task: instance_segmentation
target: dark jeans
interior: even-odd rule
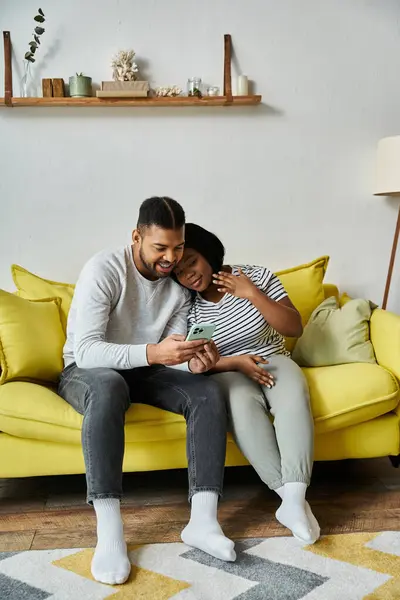
[[[82,369],[71,363],[61,374],[58,392],[76,411],[83,415],[82,443],[86,469],[88,503],[100,498],[122,498],[122,467],[124,451],[124,431],[125,413],[132,402],[147,404],[184,415],[187,426],[187,450],[189,485],[189,500],[195,492],[208,490],[221,494],[222,490],[226,445],[227,412],[223,396],[217,383],[202,375],[197,375],[161,366],[144,367],[125,371],[118,371],[106,368]]]

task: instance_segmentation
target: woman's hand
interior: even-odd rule
[[[264,318],[267,323],[274,329],[283,336],[288,337],[301,337],[303,330],[300,314],[287,296],[276,302],[253,283],[251,279],[244,274],[241,269],[238,269],[240,275],[234,275],[230,273],[222,272],[213,275],[213,283],[216,284],[219,292],[227,293],[242,299],[248,299]]]
[[[251,279],[244,274],[241,269],[238,269],[240,275],[234,275],[223,271],[213,275],[213,283],[218,286],[218,292],[227,293],[237,297],[250,300],[258,289],[256,285],[251,280]]]
[[[235,357],[235,359],[237,366],[237,370],[244,374],[261,385],[264,385],[270,388],[275,384],[273,376],[267,371],[257,364],[258,363],[266,365],[268,361],[257,355],[244,355]]]

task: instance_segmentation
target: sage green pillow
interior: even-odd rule
[[[302,367],[317,367],[359,362],[375,363],[375,359],[373,347],[370,341],[369,324],[372,311],[371,305],[367,300],[357,299],[349,300],[341,308],[336,297],[330,297],[321,303],[314,311],[304,329],[302,337],[298,340],[292,355],[293,360]]]

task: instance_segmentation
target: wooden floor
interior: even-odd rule
[[[0,480],[0,551],[81,547],[95,546],[95,522],[93,509],[85,504],[85,480],[82,475],[11,480]],[[387,459],[316,463],[308,499],[320,523],[323,534],[365,531],[400,530],[400,471],[393,468]],[[188,519],[189,511],[187,500],[187,476],[185,471],[169,471],[126,475],[124,481],[125,496],[123,506],[126,537],[129,544],[179,541],[179,534]],[[225,479],[225,494],[220,506],[219,518],[226,534],[233,538],[281,536],[289,534],[273,517],[278,504],[278,497],[260,482],[252,469],[246,468],[227,469]]]

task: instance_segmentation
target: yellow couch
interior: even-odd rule
[[[304,369],[310,388],[316,435],[315,460],[324,460],[400,455],[399,402],[400,356],[400,317],[377,308],[373,313],[370,326],[371,338],[378,364],[356,364]],[[54,386],[17,379],[0,384],[0,478],[83,473],[84,464],[80,442],[82,417],[57,395]],[[141,471],[186,467],[185,421],[182,417],[146,405],[134,404],[128,411],[126,417],[126,444],[124,471]],[[226,464],[230,466],[247,464],[231,438],[228,439]],[[43,297],[44,290],[24,289],[22,268],[16,281],[19,295],[27,297]],[[335,286],[322,286],[321,293],[326,296],[339,294]],[[64,322],[69,306],[62,288],[58,293],[65,305]],[[53,286],[47,295],[55,295],[53,287],[67,285],[39,280]],[[284,271],[281,277],[288,289],[291,285]],[[327,259],[320,278],[321,287],[326,267]],[[304,320],[308,318],[310,311],[308,306]],[[320,300],[316,295],[314,303]],[[69,294],[73,293],[72,285]]]

